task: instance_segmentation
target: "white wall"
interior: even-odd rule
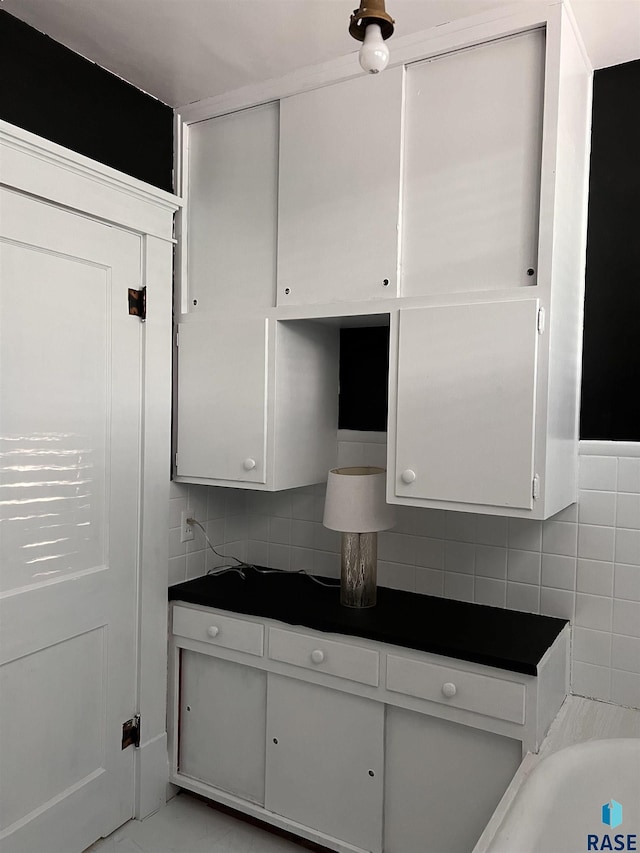
[[[379,535],[379,585],[570,619],[573,625],[572,690],[576,693],[640,709],[640,443],[581,442],[579,502],[545,522],[424,509],[398,507],[396,528]],[[323,527],[324,485],[275,493],[253,492],[172,484],[169,583],[191,578],[220,563],[199,534],[187,547],[179,543],[180,512],[188,505],[200,520],[206,517],[209,536],[217,549],[265,566],[290,570],[302,568],[327,576],[340,576],[340,535]],[[386,435],[340,432],[338,464],[384,464]]]

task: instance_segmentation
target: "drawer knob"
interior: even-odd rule
[[[323,662],[325,658],[325,653],[321,650],[318,649],[311,652],[311,659],[314,664],[319,664]]]
[[[210,626],[207,630],[207,634],[210,638],[214,638],[218,636],[219,632],[220,629],[216,626]]]
[[[402,472],[401,477],[402,481],[406,484],[412,484],[416,479],[416,473],[411,469],[406,469]]]
[[[256,466],[256,460],[255,460],[251,458],[246,458],[243,462],[243,468],[247,471],[253,470]]]
[[[457,693],[457,689],[456,684],[449,682],[443,684],[442,688],[442,692],[445,697],[450,698],[454,697]]]

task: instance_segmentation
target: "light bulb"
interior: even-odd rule
[[[382,37],[381,28],[378,24],[370,23],[366,28],[364,41],[359,53],[359,61],[362,68],[369,73],[376,74],[385,69],[389,60],[389,51]]]

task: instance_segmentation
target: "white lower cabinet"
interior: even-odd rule
[[[368,699],[270,673],[268,677],[266,775],[265,806],[268,810],[368,851],[380,852],[382,848],[384,717],[384,705]]]
[[[524,751],[536,750],[566,695],[568,628],[561,633],[540,663],[535,677],[352,637],[323,633],[297,626],[295,631],[276,621],[179,603],[174,604],[170,650],[171,701],[168,711],[172,783],[341,853],[470,853],[519,766]],[[366,677],[360,677],[356,662],[365,664]]]

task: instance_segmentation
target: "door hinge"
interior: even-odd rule
[[[176,348],[179,348],[179,329],[176,328],[175,341]]]
[[[537,322],[537,330],[539,334],[543,334],[545,327],[545,310],[543,306],[538,309]]]
[[[138,290],[130,288],[128,290],[128,297],[129,315],[138,316],[141,322],[145,322],[147,313],[147,288],[145,286]]]
[[[132,744],[137,749],[140,745],[140,730],[141,718],[140,714],[137,714],[133,717],[122,724],[122,750],[123,750]]]
[[[178,468],[178,454],[176,451],[174,458],[174,465],[176,472]]]
[[[534,500],[539,497],[540,489],[540,478],[537,474],[533,476],[532,487],[532,496]]]

